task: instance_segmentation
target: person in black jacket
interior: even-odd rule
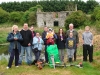
[[[61,62],[64,62],[64,55],[65,51],[64,53],[65,49],[65,41],[66,43],[65,38],[66,40],[65,34],[62,28],[60,28],[58,33],[57,36],[57,40],[56,41],[58,49],[59,49],[60,59]]]
[[[26,52],[26,61],[29,66],[32,62],[32,58],[31,51],[32,53],[31,48],[32,37],[32,33],[28,28],[28,24],[26,23],[25,22],[23,28],[20,32],[22,36],[23,40],[21,43],[21,51],[19,59],[19,63],[21,66],[23,57],[25,50]]]
[[[46,36],[48,31],[48,26],[47,28],[45,25],[44,30],[42,34],[42,38],[44,42],[45,48],[45,62],[48,63],[48,55],[46,50],[47,48],[46,40]]]

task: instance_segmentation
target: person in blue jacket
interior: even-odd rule
[[[19,31],[18,30],[18,26],[17,25],[13,25],[12,30],[12,32],[10,32],[7,38],[7,41],[10,42],[9,49],[10,58],[8,64],[8,66],[6,68],[8,69],[12,67],[12,63],[14,59],[14,55],[15,57],[15,66],[18,67],[19,56],[20,48],[21,48],[20,41],[24,40],[23,39]]]
[[[33,43],[34,47],[33,48],[33,52],[35,56],[35,60],[33,61],[37,62],[39,59],[43,45],[44,42],[43,41],[39,33],[37,32],[35,37],[33,39]]]

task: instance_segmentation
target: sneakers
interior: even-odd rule
[[[9,69],[9,67],[6,67],[6,69]]]

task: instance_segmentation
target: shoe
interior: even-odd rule
[[[18,67],[20,66],[15,66]]]
[[[9,67],[6,67],[6,69],[9,69]]]

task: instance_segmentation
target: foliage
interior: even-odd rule
[[[32,7],[24,13],[22,20],[24,22],[30,23],[28,24],[30,25],[36,25],[36,13],[39,8],[42,12],[43,8],[41,5],[37,5],[33,7]]]
[[[88,13],[92,12],[95,6],[99,5],[99,3],[93,0],[89,0],[86,2],[85,2],[81,0],[41,0],[39,1],[35,1],[29,2],[31,1],[17,2],[10,2],[6,3],[4,2],[0,4],[1,7],[8,12],[17,11],[24,11],[24,12],[28,10],[29,8],[34,7],[37,5],[41,5],[43,7],[43,11],[50,12],[52,12],[55,11],[53,12],[58,11],[66,11],[64,10],[69,9],[65,7],[68,6],[70,4],[77,4],[77,8],[78,10],[82,10],[83,12]],[[73,9],[74,7],[74,5],[71,5],[70,8],[72,6]]]
[[[22,14],[19,12],[11,12],[10,15],[10,19],[9,17],[10,22],[17,23],[19,23],[21,19],[23,14]]]
[[[66,18],[65,23],[66,30],[71,22],[72,23],[73,23],[75,28],[77,28],[83,25],[84,25],[84,23],[86,20],[86,15],[81,11],[75,11],[77,12],[73,12]]]
[[[97,6],[97,8],[96,6],[94,10],[91,18],[92,18],[92,20],[96,21],[96,20],[100,21],[100,6]]]
[[[8,21],[9,17],[9,13],[4,10],[1,8],[0,9],[0,23],[4,23]]]
[[[28,21],[29,25],[36,25],[36,13],[34,12],[30,12],[28,17]]]

